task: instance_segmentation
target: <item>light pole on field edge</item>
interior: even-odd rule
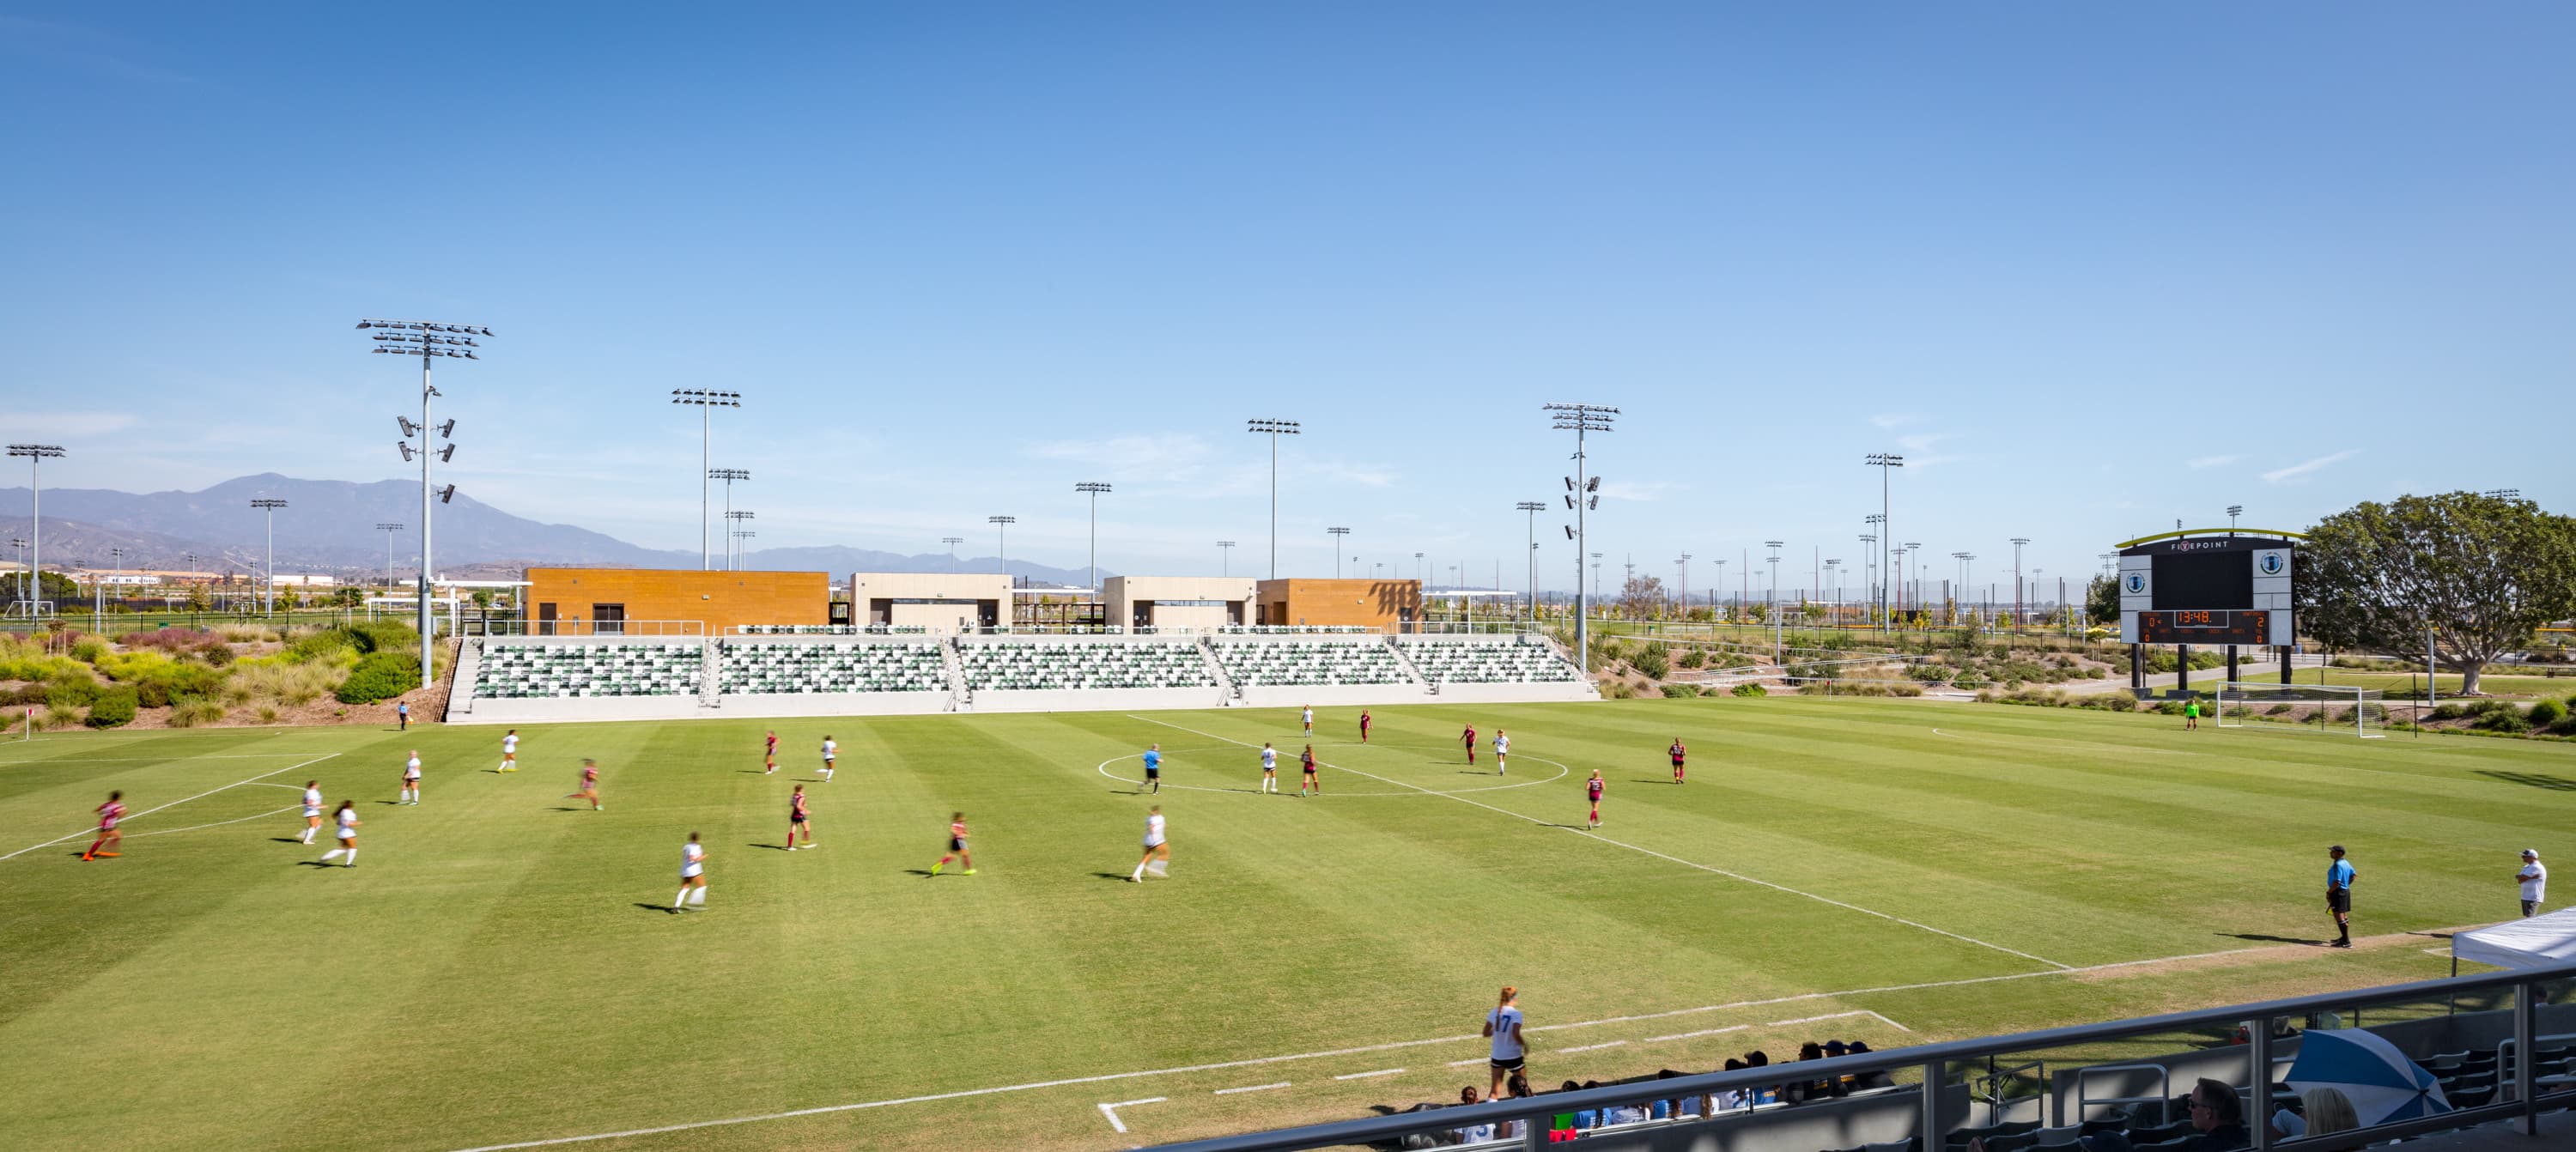
[[[29,458],[31,468],[31,512],[30,555],[28,575],[33,581],[33,596],[39,602],[43,596],[43,586],[41,582],[41,460],[45,458],[62,458],[66,452],[61,446],[37,444],[10,444],[6,450],[8,456]],[[31,619],[38,610],[31,605],[28,609]]]
[[[1096,598],[1099,590],[1096,549],[1097,496],[1112,491],[1112,485],[1104,482],[1078,482],[1075,487],[1078,493],[1086,494],[1090,500],[1090,583]]]
[[[441,394],[432,385],[431,365],[439,357],[478,360],[476,336],[491,338],[494,333],[486,326],[398,320],[365,319],[358,323],[359,330],[373,330],[374,353],[416,356],[422,360],[419,461],[421,465],[419,586],[416,591],[416,615],[420,646],[420,687],[427,690],[433,683],[435,633],[432,612],[432,456],[442,464],[451,460],[455,444],[433,453],[428,436],[431,427],[431,399]],[[399,417],[406,439],[397,443],[408,461],[413,452],[407,438],[414,433],[408,419]],[[440,503],[451,501],[455,490],[452,484],[436,494]],[[437,429],[442,439],[451,438],[454,420]]]
[[[261,498],[250,501],[251,506],[263,510],[266,531],[264,568],[265,586],[263,618],[273,619],[275,581],[273,565],[273,514],[276,509],[288,506],[288,500],[276,498]]]
[[[727,570],[732,571],[736,566],[747,562],[745,551],[739,541],[750,537],[738,530],[743,528],[743,522],[756,519],[756,513],[751,510],[734,510],[728,509],[725,513],[728,531],[728,543]]]
[[[1342,570],[1342,549],[1344,540],[1351,532],[1351,528],[1340,526],[1326,528],[1329,535],[1335,536],[1336,559],[1335,580],[1340,579]]]
[[[673,404],[700,407],[702,418],[702,461],[700,470],[702,478],[702,571],[712,569],[712,557],[710,536],[711,478],[711,412],[714,407],[740,408],[742,396],[739,392],[696,389],[673,389],[671,395]]]
[[[1588,549],[1588,511],[1597,506],[1599,477],[1588,472],[1588,435],[1591,431],[1609,432],[1621,411],[1615,407],[1575,403],[1550,403],[1542,406],[1550,417],[1552,429],[1577,431],[1576,474],[1567,479],[1567,501],[1577,515],[1571,539],[1577,544],[1577,591],[1575,644],[1579,665],[1588,678],[1588,601],[1582,590],[1582,557]]]
[[[386,596],[391,597],[394,587],[393,564],[393,548],[394,538],[392,534],[402,530],[405,526],[399,523],[382,522],[375,525],[376,530],[387,532],[387,563],[386,567],[387,579]]]
[[[716,468],[707,470],[708,479],[725,481],[724,507],[727,513],[727,519],[731,520],[730,486],[733,481],[750,479],[749,470],[733,468]],[[725,570],[730,571],[734,569],[734,554],[732,545],[728,541]],[[728,529],[734,526],[729,524]]]
[[[1007,535],[1007,526],[1016,522],[1016,517],[1008,515],[988,515],[988,522],[994,524],[997,530],[997,559],[998,569],[1006,578],[1006,588],[1008,583],[1006,543]]]
[[[2030,542],[2028,538],[2014,537],[2010,541],[2014,548],[2014,567],[2016,586],[2015,592],[2013,624],[2017,627],[2023,622],[2023,576],[2021,563],[2023,547]]]
[[[1885,453],[1873,453],[1865,457],[1865,465],[1880,467],[1882,474],[1882,511],[1880,518],[1881,531],[1890,543],[1894,536],[1886,530],[1890,520],[1890,471],[1895,468],[1902,467],[1904,462],[1902,455]],[[1883,595],[1880,606],[1881,616],[1885,616],[1885,605]]]
[[[1270,578],[1277,579],[1277,517],[1278,495],[1277,464],[1278,440],[1280,436],[1301,434],[1297,421],[1263,418],[1255,418],[1247,421],[1247,431],[1258,434],[1268,434],[1271,439],[1271,519]]]
[[[957,559],[955,553],[955,546],[959,543],[963,542],[964,538],[951,536],[942,537],[942,542],[948,546],[952,574],[957,572]]]
[[[1527,572],[1526,576],[1527,606],[1524,623],[1525,630],[1534,625],[1535,615],[1535,562],[1536,548],[1534,530],[1535,512],[1547,508],[1543,502],[1523,501],[1515,505],[1516,510],[1523,510],[1527,515],[1526,534],[1527,538],[1526,559]]]
[[[1220,540],[1215,542],[1221,552],[1221,576],[1230,576],[1230,550],[1238,544],[1233,540]]]

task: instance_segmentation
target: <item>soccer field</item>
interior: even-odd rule
[[[2517,850],[2567,858],[2576,749],[2555,744],[2208,729],[2163,717],[1905,700],[1736,699],[1382,709],[1365,748],[1347,708],[1318,714],[1325,797],[1297,798],[1295,713],[1258,710],[778,721],[782,771],[760,774],[761,721],[526,726],[518,774],[497,775],[499,729],[298,729],[52,735],[0,746],[1,1143],[13,1148],[465,1149],[542,1143],[594,1149],[1114,1148],[1397,1107],[1485,1083],[1477,1028],[1499,984],[1521,987],[1538,1082],[1711,1068],[1725,1056],[1827,1036],[1904,1043],[2441,974],[2440,939],[2407,934],[2510,917]],[[359,868],[315,868],[295,804],[306,778],[363,815]],[[2359,869],[2352,953],[2313,947],[2332,932],[2320,895],[2328,842],[2348,844]],[[122,858],[82,863],[90,812],[114,788],[133,810]],[[707,910],[670,915],[682,842],[698,830],[709,848]],[[1170,878],[1129,884],[1148,803],[1170,817]],[[978,874],[929,876],[954,809],[972,824]],[[1464,724],[1512,735],[1511,774],[1466,764],[1456,737]],[[790,786],[812,793],[819,851],[782,852]],[[583,756],[602,762],[605,812],[567,799]],[[392,806],[407,748],[426,762],[424,804]],[[1161,796],[1137,796],[1138,754],[1157,741],[1167,757]],[[1281,796],[1255,793],[1262,741],[1282,748]],[[1604,828],[1586,832],[1582,779],[1605,774]],[[1690,781],[1674,786],[1662,750],[1677,735],[1690,745]],[[816,779],[823,736],[841,744],[838,780]]]

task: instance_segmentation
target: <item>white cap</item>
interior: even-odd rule
[[[2521,854],[2525,858],[2537,859],[2539,855],[2535,849],[2526,848]]]

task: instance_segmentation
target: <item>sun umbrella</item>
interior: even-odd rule
[[[2451,1111],[2435,1076],[2406,1057],[2384,1038],[2362,1029],[2305,1032],[2299,1053],[2285,1081],[2294,1090],[2303,1091],[2321,1087],[2337,1089],[2351,1101],[2360,1125],[2367,1126]]]

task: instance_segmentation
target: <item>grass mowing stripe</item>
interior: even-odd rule
[[[133,820],[182,804],[247,784],[337,757],[340,753],[329,753],[324,755],[250,778],[157,806],[125,818]],[[87,834],[92,829],[83,829],[67,835],[0,856],[1,861]]]
[[[1586,829],[1563,828],[1589,838],[1691,868],[1872,916],[2063,970],[2073,966],[1908,919],[1666,854],[1655,850],[1605,837]],[[1485,809],[1545,827],[1561,828],[1565,827],[1465,797],[1421,787],[1334,763],[1331,767]],[[1228,738],[1133,714],[1129,717],[1214,739]],[[1228,741],[1246,747],[1253,747],[1242,741]]]

